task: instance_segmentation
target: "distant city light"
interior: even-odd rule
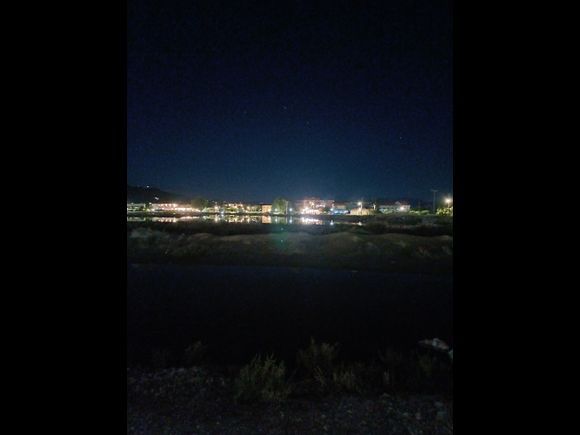
[[[198,214],[216,213],[223,220],[226,214],[231,222],[250,221],[250,217],[230,217],[234,214],[242,215],[246,214],[277,215],[286,215],[292,223],[291,216],[302,215],[308,216],[329,215],[368,215],[371,207],[383,213],[398,212],[410,212],[410,205],[399,201],[394,203],[382,204],[369,201],[365,207],[363,199],[349,204],[357,204],[352,207],[346,202],[339,202],[335,204],[335,200],[314,200],[310,199],[297,202],[298,206],[295,213],[293,208],[286,205],[286,209],[273,209],[270,204],[262,204],[258,205],[249,203],[237,202],[219,204],[214,201],[212,205],[198,208],[186,203],[162,203],[157,201],[153,203],[135,203],[127,202],[127,213],[156,213],[165,212],[185,214],[193,213]],[[442,198],[444,204],[451,210],[454,198],[450,195]],[[319,219],[308,219],[301,222],[306,223],[313,223],[320,224]],[[331,225],[336,224],[333,220]]]

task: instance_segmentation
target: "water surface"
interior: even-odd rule
[[[336,223],[335,219],[329,218],[320,218],[303,216],[279,216],[257,215],[239,215],[216,214],[212,215],[203,215],[172,217],[150,216],[127,216],[127,222],[160,222],[167,223],[190,222],[231,223],[242,223],[280,224],[327,225],[333,225]],[[338,221],[342,224],[361,225],[363,222],[343,220]]]
[[[377,350],[390,346],[412,348],[419,339],[437,337],[452,343],[452,278],[448,275],[443,276],[281,267],[190,266],[166,265],[128,265],[127,313],[128,355],[130,364],[147,362],[153,349],[169,349],[178,357],[184,347],[198,339],[207,344],[211,358],[221,362],[245,362],[257,352],[271,352],[290,361],[294,359],[296,349],[305,346],[311,336],[329,342],[340,342],[343,358],[363,359],[375,356]]]

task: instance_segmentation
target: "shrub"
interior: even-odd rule
[[[234,384],[234,396],[236,401],[251,402],[255,401],[264,402],[274,402],[283,401],[290,394],[290,387],[285,379],[286,371],[284,363],[276,361],[273,356],[266,356],[264,360],[258,354],[250,363],[242,368]]]
[[[197,341],[185,349],[184,357],[184,361],[187,366],[193,366],[198,365],[202,362],[205,357],[206,353],[206,347],[201,341]]]
[[[333,375],[333,386],[335,390],[343,392],[352,393],[362,393],[362,388],[361,381],[357,375],[354,367],[350,366],[344,366],[344,365],[339,368],[334,370]]]
[[[449,389],[452,384],[452,366],[447,353],[421,353],[416,356],[415,361],[415,365],[414,376],[410,379],[411,383],[411,387],[424,391],[439,391]]]
[[[451,207],[438,208],[436,212],[437,215],[442,216],[453,216],[453,206],[449,206]]]
[[[421,376],[428,380],[432,377],[434,369],[436,363],[435,358],[427,354],[423,354],[418,357],[418,365]]]
[[[399,386],[401,380],[402,368],[404,361],[403,355],[399,352],[391,348],[387,348],[384,353],[379,352],[379,359],[384,365],[386,370],[383,373],[383,385],[388,388]]]
[[[338,344],[333,345],[326,343],[317,344],[312,337],[310,343],[307,348],[299,350],[297,356],[297,360],[298,366],[303,368],[306,373],[307,378],[315,382],[321,391],[326,391],[330,386],[333,380],[334,362],[338,354]]]
[[[337,343],[333,345],[326,343],[317,344],[312,337],[310,343],[307,348],[299,350],[297,356],[297,361],[299,366],[304,368],[309,375],[313,376],[317,371],[329,376],[332,372],[335,360],[338,355],[338,345]]]
[[[328,373],[324,372],[318,367],[315,367],[311,376],[311,380],[315,383],[319,391],[323,392],[329,390],[331,385],[331,380]]]

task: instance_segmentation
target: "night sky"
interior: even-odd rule
[[[150,185],[172,192],[215,199],[270,201],[279,195],[295,199],[305,196],[351,199],[375,197],[429,199],[433,188],[443,193],[452,192],[453,173],[452,110],[452,26],[450,1],[415,1],[333,1],[323,8],[316,1],[218,1],[128,0],[127,115],[127,183],[133,185]]]

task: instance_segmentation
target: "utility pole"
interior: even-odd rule
[[[433,211],[434,215],[436,211],[435,206],[436,208],[436,194],[438,191],[439,190],[432,189],[431,190],[433,193]]]

